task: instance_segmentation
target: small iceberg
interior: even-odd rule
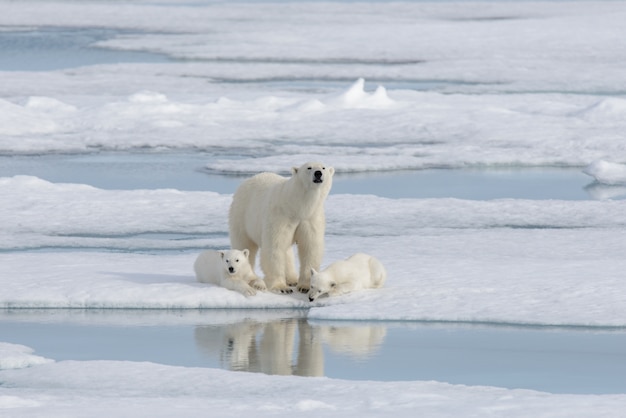
[[[365,81],[363,78],[359,78],[348,90],[330,100],[330,102],[341,108],[348,109],[379,109],[392,107],[396,102],[388,97],[386,89],[382,86],[379,86],[374,93],[367,93],[365,90]]]
[[[595,178],[598,183],[610,185],[619,185],[626,184],[626,165],[610,162],[602,160],[598,160],[586,167],[582,172]]]

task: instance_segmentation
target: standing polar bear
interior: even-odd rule
[[[265,283],[259,278],[255,274],[249,262],[249,249],[244,249],[243,251],[237,250],[218,251],[210,250],[203,251],[197,258],[194,264],[194,268],[197,280],[204,283],[210,283],[224,287],[231,290],[237,291],[246,296],[252,296],[256,294],[256,289],[261,290],[266,290]]]
[[[345,260],[341,260],[333,263],[322,272],[318,272],[313,269],[308,296],[311,302],[323,295],[335,296],[347,293],[352,291],[373,288],[379,288],[383,286],[387,276],[385,268],[379,260],[369,255],[361,253],[357,253]]]
[[[229,214],[230,241],[233,248],[248,248],[250,252],[250,264],[254,266],[257,251],[260,247],[260,266],[265,275],[265,282],[270,290],[285,293],[292,293],[290,286],[297,285],[300,291],[308,292],[311,268],[319,269],[323,257],[325,225],[324,202],[332,186],[334,169],[317,162],[310,162],[292,170],[292,176],[287,178],[271,173],[260,173],[243,182],[235,192]],[[299,276],[296,272],[292,246],[297,243],[300,268]]]

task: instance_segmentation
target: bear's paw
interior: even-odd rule
[[[268,290],[267,289],[267,287],[265,283],[262,279],[257,279],[250,282],[250,286],[257,290],[264,291]]]

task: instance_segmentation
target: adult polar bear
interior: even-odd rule
[[[260,173],[243,182],[235,192],[229,213],[230,237],[232,248],[248,248],[250,264],[254,266],[257,251],[260,246],[260,266],[265,275],[266,285],[270,290],[283,293],[292,293],[290,286],[296,285],[301,292],[309,291],[311,269],[319,269],[323,257],[325,225],[324,202],[331,188],[334,169],[317,162],[308,162],[298,168],[294,167],[290,178],[286,178],[273,173]],[[297,243],[300,268],[299,276],[296,272],[292,245]]]

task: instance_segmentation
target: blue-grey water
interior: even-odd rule
[[[304,312],[295,312],[276,318],[254,320],[254,312],[242,314],[245,319],[216,322],[221,313],[215,310],[198,311],[121,311],[73,312],[67,315],[59,310],[16,311],[0,314],[1,341],[26,345],[35,349],[35,354],[56,360],[113,360],[146,361],[186,367],[205,367],[283,375],[324,376],[341,379],[389,381],[408,380],[431,380],[459,384],[531,389],[555,393],[593,394],[626,393],[626,328],[552,328],[546,327],[409,322],[363,322],[307,321]],[[80,321],[73,321],[71,316],[82,317]]]
[[[593,183],[591,177],[583,174],[580,168],[560,168],[544,167],[538,168],[429,169],[423,170],[352,174],[336,173],[331,194],[370,194],[391,198],[453,198],[483,200],[506,198],[580,200],[593,199],[595,189],[604,187]],[[134,153],[106,152],[91,154],[53,154],[32,156],[16,155],[0,155],[0,177],[8,177],[16,175],[32,175],[54,183],[81,183],[104,189],[115,189],[120,190],[170,188],[186,191],[208,190],[223,193],[232,193],[245,177],[223,175],[209,172],[203,168],[215,155],[197,151],[181,151],[168,153]],[[618,195],[613,198],[624,198]]]
[[[94,46],[97,42],[109,39],[122,32],[120,30],[104,28],[74,28],[52,27],[39,27],[13,31],[0,31],[0,71],[51,71],[78,67],[87,65],[138,62],[167,62],[171,60],[164,55],[139,51],[127,51],[98,48]]]

